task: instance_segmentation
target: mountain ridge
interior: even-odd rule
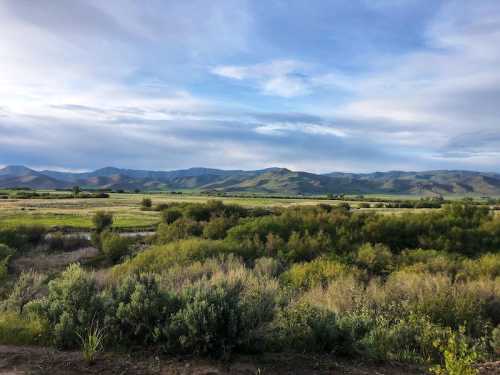
[[[398,171],[362,173],[334,172],[319,174],[276,167],[254,170],[228,170],[198,167],[170,171],[127,169],[112,167],[106,167],[87,172],[65,172],[49,170],[38,171],[21,165],[13,165],[0,169],[0,188],[23,187],[37,189],[65,189],[78,185],[88,189],[138,190],[181,190],[188,189],[202,191],[299,195],[342,194],[368,194],[372,193],[389,194],[437,195],[454,194],[467,194],[500,195],[500,174],[492,172],[484,172],[460,170]]]

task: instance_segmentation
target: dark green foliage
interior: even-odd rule
[[[42,242],[47,231],[45,227],[37,225],[22,225],[16,227],[0,228],[0,242],[16,250],[21,252],[26,251],[37,245]]]
[[[183,216],[182,212],[178,209],[174,207],[172,207],[162,211],[162,222],[166,224],[171,224]]]
[[[210,239],[221,239],[225,238],[228,230],[236,224],[234,219],[222,216],[223,217],[216,217],[212,219],[204,226],[203,231],[203,237]]]
[[[50,233],[46,241],[50,251],[72,251],[83,247],[88,246],[90,241],[86,238],[82,236],[76,235],[66,235],[60,232],[56,232],[54,233]]]
[[[92,221],[95,227],[96,233],[100,233],[107,229],[111,228],[111,227],[113,223],[113,214],[102,211],[97,211],[99,212],[96,212],[92,219]]]
[[[157,242],[161,244],[165,244],[170,242],[195,236],[200,236],[203,230],[201,224],[196,221],[188,219],[181,218],[170,224],[159,224],[157,231]]]
[[[152,208],[152,202],[151,198],[146,198],[146,197],[142,199],[141,204],[142,209],[148,210]]]

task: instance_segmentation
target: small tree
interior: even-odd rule
[[[99,212],[96,212],[92,219],[92,221],[95,227],[97,233],[101,233],[105,230],[110,228],[112,226],[113,222],[113,214],[102,211],[97,211]]]
[[[174,222],[178,219],[182,217],[183,215],[181,211],[175,208],[168,208],[170,209],[163,210],[162,213],[162,219],[163,223],[170,224]]]
[[[144,209],[148,210],[152,208],[152,200],[150,198],[146,198],[146,197],[142,199],[141,206]]]
[[[78,196],[80,194],[81,190],[79,186],[75,185],[74,187],[73,185],[72,191],[74,196]]]

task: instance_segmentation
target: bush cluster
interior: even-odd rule
[[[500,336],[500,221],[482,207],[459,203],[447,206],[437,212],[387,216],[363,212],[352,213],[347,207],[322,206],[280,209],[259,216],[249,210],[216,202],[206,204],[181,204],[165,206],[154,244],[130,257],[128,240],[109,230],[113,220],[103,214],[95,222],[102,252],[117,264],[98,280],[94,274],[75,264],[50,281],[44,293],[40,275],[25,274],[14,287],[2,306],[13,326],[27,338],[30,332],[63,348],[77,348],[80,344],[79,337],[93,327],[102,329],[106,349],[152,348],[171,354],[193,353],[224,358],[234,353],[278,352],[282,351],[324,353],[383,361],[401,361],[436,365],[434,371],[470,371],[473,362],[498,357]],[[0,320],[0,342],[9,340],[8,322]]]

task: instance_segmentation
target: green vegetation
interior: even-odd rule
[[[347,204],[258,208],[218,202],[159,202],[152,199],[151,207],[161,221],[154,236],[138,241],[122,236],[114,230],[115,216],[109,211],[96,212],[93,217],[95,235],[101,254],[86,265],[71,264],[63,272],[46,275],[27,271],[17,276],[6,267],[7,276],[12,280],[1,292],[0,343],[49,344],[62,348],[80,348],[89,362],[101,350],[130,350],[140,347],[171,354],[193,354],[226,358],[235,353],[251,354],[269,352],[330,353],[336,356],[421,364],[439,374],[474,374],[476,362],[498,358],[500,330],[500,219],[485,206],[459,201],[434,210],[386,215],[370,209],[354,210]],[[35,248],[62,240],[44,237],[46,229],[36,227],[0,228],[0,239],[5,253],[12,259]],[[92,267],[101,268],[103,272],[94,273]]]

